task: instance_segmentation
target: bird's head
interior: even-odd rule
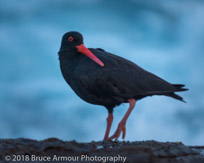
[[[71,31],[72,32],[68,32],[63,35],[60,49],[60,52],[68,50],[71,51],[80,53],[85,55],[98,64],[103,67],[104,66],[103,62],[100,61],[89,49],[84,46],[83,41],[83,37],[79,32]]]

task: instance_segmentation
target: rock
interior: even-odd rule
[[[143,141],[137,142],[104,141],[97,142],[93,141],[89,143],[79,143],[75,141],[63,141],[56,138],[51,138],[44,140],[40,141],[22,138],[16,139],[0,139],[0,162],[23,162],[30,163],[37,162],[41,163],[46,162],[110,162],[143,163],[204,163],[204,146],[188,146],[184,145],[180,142],[173,143],[169,142]]]

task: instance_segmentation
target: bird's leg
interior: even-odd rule
[[[115,138],[117,140],[119,137],[122,131],[123,133],[122,137],[123,139],[125,138],[126,130],[126,122],[135,105],[136,101],[135,99],[129,99],[128,101],[130,105],[128,110],[124,116],[123,118],[118,125],[118,127],[115,133],[109,138],[108,139],[110,140]]]
[[[104,138],[104,140],[108,140],[109,133],[112,125],[113,117],[113,113],[111,112],[109,112],[107,119],[107,126]]]

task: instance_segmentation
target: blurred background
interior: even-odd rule
[[[148,97],[138,102],[127,123],[127,131],[126,140],[134,141],[138,140],[181,141],[188,145],[204,145],[204,139],[204,53],[204,1],[198,0],[104,0],[37,0],[33,1],[21,0],[0,0],[0,138],[12,138],[23,137],[37,139],[45,139],[49,137],[55,137],[65,140],[74,140],[84,142],[102,140],[105,132],[107,112],[104,107],[89,104],[81,100],[71,89],[63,79],[59,66],[58,54],[62,35],[66,32],[74,30],[83,33],[84,41],[86,47],[100,48],[128,59],[136,63],[140,66],[172,83],[185,84],[191,91],[179,93],[187,102],[186,104],[170,98],[161,96]],[[128,107],[127,103],[115,108],[114,119],[111,134],[116,130],[118,124]]]

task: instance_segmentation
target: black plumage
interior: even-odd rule
[[[134,63],[121,57],[117,56],[99,48],[98,49],[88,48],[104,65],[103,67],[93,61],[89,58],[78,51],[77,46],[83,44],[83,38],[81,34],[77,32],[67,32],[63,37],[61,47],[59,53],[60,67],[64,78],[77,95],[87,102],[93,104],[102,105],[106,107],[109,111],[109,113],[112,112],[114,107],[123,103],[128,102],[128,99],[132,99],[139,100],[145,97],[155,95],[163,95],[171,97],[181,101],[184,101],[182,97],[174,93],[187,90],[182,84],[172,84],[149,72],[143,69]],[[73,41],[69,41],[69,37],[73,37]]]

